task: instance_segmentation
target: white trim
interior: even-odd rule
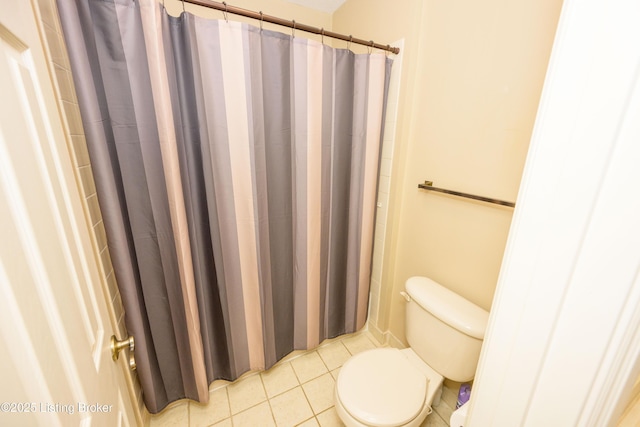
[[[396,337],[393,333],[389,332],[385,332],[385,342],[391,347],[395,348],[402,349],[406,348],[406,346],[403,342],[403,341]]]
[[[375,323],[374,323],[370,320],[369,320],[366,325],[364,329],[368,331],[377,341],[378,343],[382,345],[386,344],[386,340],[385,333],[380,330]],[[369,310],[370,314],[371,310]]]
[[[387,346],[400,349],[403,349],[407,347],[404,343],[389,331],[384,332],[379,329],[377,325],[370,321],[369,320],[363,330],[367,330],[382,346]]]

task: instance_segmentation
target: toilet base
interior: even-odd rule
[[[438,406],[440,403],[443,391],[443,382],[442,382],[436,391],[436,392],[433,399],[431,406]]]

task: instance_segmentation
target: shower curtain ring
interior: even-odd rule
[[[370,51],[367,53],[372,54],[374,47],[374,41],[372,40],[370,40],[370,44],[368,50]]]
[[[352,41],[353,38],[351,34],[349,37],[349,41],[347,43],[347,49],[350,50],[350,45]]]
[[[226,2],[221,3],[225,6],[225,10],[223,12],[223,16],[226,22],[228,23],[228,14],[227,16],[228,11],[228,7]]]
[[[321,42],[324,46],[324,28],[321,28]]]
[[[292,28],[292,37],[295,38],[296,22],[295,20],[292,20],[293,27]]]
[[[260,29],[262,32],[263,28],[263,22],[264,18],[263,13],[262,11],[259,12],[260,16]]]
[[[186,12],[185,8],[185,4],[184,0],[182,0],[183,12],[183,13]]]

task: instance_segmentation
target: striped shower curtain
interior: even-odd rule
[[[67,45],[110,253],[125,310],[125,323],[136,340],[136,362],[147,408],[154,414],[176,399],[186,398],[208,402],[208,384],[219,378],[232,380],[248,370],[268,368],[293,350],[312,348],[325,339],[360,329],[366,321],[372,251],[376,190],[383,119],[391,61],[382,54],[356,55],[347,50],[334,49],[314,41],[235,22],[205,19],[186,13],[174,18],[153,0],[57,0]]]

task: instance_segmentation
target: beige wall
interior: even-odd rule
[[[399,294],[407,277],[425,274],[486,309],[490,309],[512,215],[512,209],[444,195],[428,193],[417,189],[417,184],[430,179],[438,186],[485,196],[515,201],[562,0],[528,0],[516,3],[505,0],[489,0],[482,2],[431,0],[407,0],[391,3],[380,0],[348,0],[333,16],[333,30],[384,43],[404,38],[405,44],[396,144],[393,167],[377,328],[404,341],[404,304]]]

